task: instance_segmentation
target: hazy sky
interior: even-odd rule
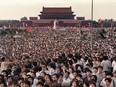
[[[91,0],[0,0],[0,19],[18,19],[18,21],[21,17],[28,16],[26,17],[33,16],[38,16],[38,13],[39,15],[41,10],[42,12],[42,8],[43,6],[46,7],[67,7],[72,6],[72,10],[75,12],[73,13],[77,15],[75,16],[84,16],[87,18],[85,19],[90,19],[91,15]],[[116,20],[116,0],[93,0],[94,2],[94,19],[97,20],[100,18],[103,19],[108,18],[112,18]]]

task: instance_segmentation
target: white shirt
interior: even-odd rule
[[[116,70],[116,62],[114,61],[112,62],[113,72],[115,72]]]
[[[39,73],[39,70],[36,74],[36,77],[41,76],[41,73],[44,72],[47,74],[49,74],[49,71],[48,70],[42,71],[42,69]]]
[[[49,75],[51,75],[55,74],[55,70],[53,68],[49,68],[51,69],[48,69]]]
[[[103,60],[101,63],[102,68],[103,66],[103,71],[109,71],[109,68],[111,68],[111,62],[108,60]]]
[[[69,78],[67,78],[69,79],[63,78],[62,86],[70,86],[71,79]]]
[[[1,65],[1,72],[3,70],[7,70],[7,67],[6,62],[2,62]]]

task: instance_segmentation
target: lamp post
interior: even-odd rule
[[[92,0],[91,7],[91,21],[92,19],[91,24],[92,24],[93,18],[93,0]],[[92,25],[91,25],[91,26],[92,26]]]
[[[90,28],[91,34],[91,52],[93,48],[93,46],[92,41],[93,43],[92,39],[92,35],[93,31],[92,33],[93,29],[93,0],[91,2],[91,30]]]

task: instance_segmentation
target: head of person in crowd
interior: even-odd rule
[[[4,77],[8,77],[8,73],[7,70],[3,70],[1,73]]]
[[[97,81],[97,76],[96,75],[92,75],[91,80],[92,81],[96,83]]]
[[[90,82],[89,85],[89,87],[96,87],[96,83],[94,82]]]
[[[116,71],[113,73],[113,77],[116,78]]]
[[[32,62],[34,68],[35,67],[37,66],[37,62],[35,61]]]
[[[67,78],[65,79],[69,78],[70,73],[67,71],[64,73],[64,78]]]
[[[98,73],[100,73],[98,74],[103,73],[103,67],[102,66],[98,66]]]
[[[86,83],[83,83],[83,87],[89,87],[89,83],[88,82],[84,82]]]
[[[77,79],[73,79],[71,83],[71,86],[69,87],[79,87],[79,81]]]
[[[41,68],[38,64],[38,66],[35,66],[33,69],[35,73],[41,71],[42,70],[42,66]]]
[[[23,72],[22,70],[22,77],[25,78],[26,78],[27,73],[31,72],[30,71],[30,70],[25,68]],[[17,74],[19,73],[14,73]]]
[[[48,70],[52,69],[56,69],[56,66],[54,62],[50,62],[48,65]]]
[[[38,82],[40,82],[44,83],[45,82],[45,78],[41,76],[38,76],[37,78]]]
[[[36,78],[36,73],[33,71],[31,71],[31,77]]]
[[[78,53],[75,53],[74,57],[78,60],[79,60],[83,57]]]
[[[78,72],[76,71],[74,71],[73,74],[73,79],[77,77],[78,76]]]
[[[64,73],[63,72],[63,70],[61,66],[58,66],[57,68],[56,66],[55,73],[60,74]]]
[[[32,76],[30,76],[26,79],[30,82],[31,87],[33,85],[34,79]]]
[[[1,62],[4,62],[5,61],[5,57],[4,56],[1,58]]]
[[[92,61],[93,59],[93,62],[95,62],[97,61],[97,57],[93,57]]]
[[[93,67],[93,74],[96,74],[98,71],[98,67]]]
[[[62,84],[63,80],[63,74],[59,74],[59,76],[58,83],[61,84]]]
[[[90,69],[91,67],[91,65],[90,64],[86,64],[85,67],[86,68]]]
[[[13,75],[13,80],[16,82],[18,82],[19,76],[21,76],[17,73]]]
[[[90,69],[87,69],[85,74],[86,74],[83,80],[83,82],[89,82],[91,80],[92,72]]]
[[[81,65],[77,64],[76,66],[76,70],[80,70],[78,71],[83,72],[83,67]]]
[[[30,87],[31,86],[29,81],[28,80],[24,80],[21,85],[21,87]]]
[[[74,71],[74,68],[71,68],[71,66],[68,70],[68,71],[71,75]]]
[[[46,72],[41,72],[41,73],[40,77],[41,76],[44,78],[46,76]]]
[[[107,76],[105,77],[110,78],[114,77],[112,76],[114,75],[110,72],[107,72]]]
[[[23,76],[22,78],[21,76],[18,80],[17,84],[21,86],[24,80]]]
[[[75,58],[72,59],[73,64],[76,64],[77,63],[77,59]]]
[[[46,70],[46,66],[45,65],[41,65],[42,71],[45,71]]]
[[[5,82],[4,76],[1,74],[0,75],[0,79],[1,79]]]
[[[103,73],[103,77],[106,78],[108,74],[108,71],[104,71]]]
[[[6,87],[7,86],[5,82],[6,82],[4,79],[0,78],[0,87]]]
[[[51,87],[61,87],[61,83],[60,85],[57,81],[52,81]]]
[[[69,53],[67,56],[69,59],[74,58],[73,54]]]
[[[79,75],[75,78],[79,81],[79,86],[83,86],[83,79],[81,74],[77,74]]]
[[[44,76],[45,82],[44,86],[45,85],[51,86],[52,80],[51,76],[48,74],[46,74],[45,78]]]
[[[108,60],[108,56],[103,56],[103,60]]]
[[[4,82],[0,82],[0,87],[5,87],[5,83]]]
[[[54,81],[58,81],[59,77],[59,75],[57,74],[53,74],[52,79]]]
[[[91,77],[92,75],[92,71],[89,69],[86,70],[86,75],[87,77]]]
[[[11,86],[13,83],[13,77],[12,76],[8,76],[7,79],[6,84],[7,82],[7,85]]]
[[[110,87],[112,80],[111,78],[105,78],[105,85],[106,87]]]
[[[43,87],[44,84],[42,82],[38,82],[36,86],[37,87]]]
[[[73,63],[72,59],[70,60],[68,60],[67,64],[68,62],[68,65],[69,68],[72,67]]]

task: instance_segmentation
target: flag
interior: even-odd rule
[[[74,32],[74,28],[71,27],[70,32]]]
[[[27,29],[28,33],[30,33],[31,32],[31,28],[29,26]]]
[[[98,21],[99,25],[101,22],[101,17]]]
[[[111,32],[109,31],[112,29],[108,28],[107,32]]]

